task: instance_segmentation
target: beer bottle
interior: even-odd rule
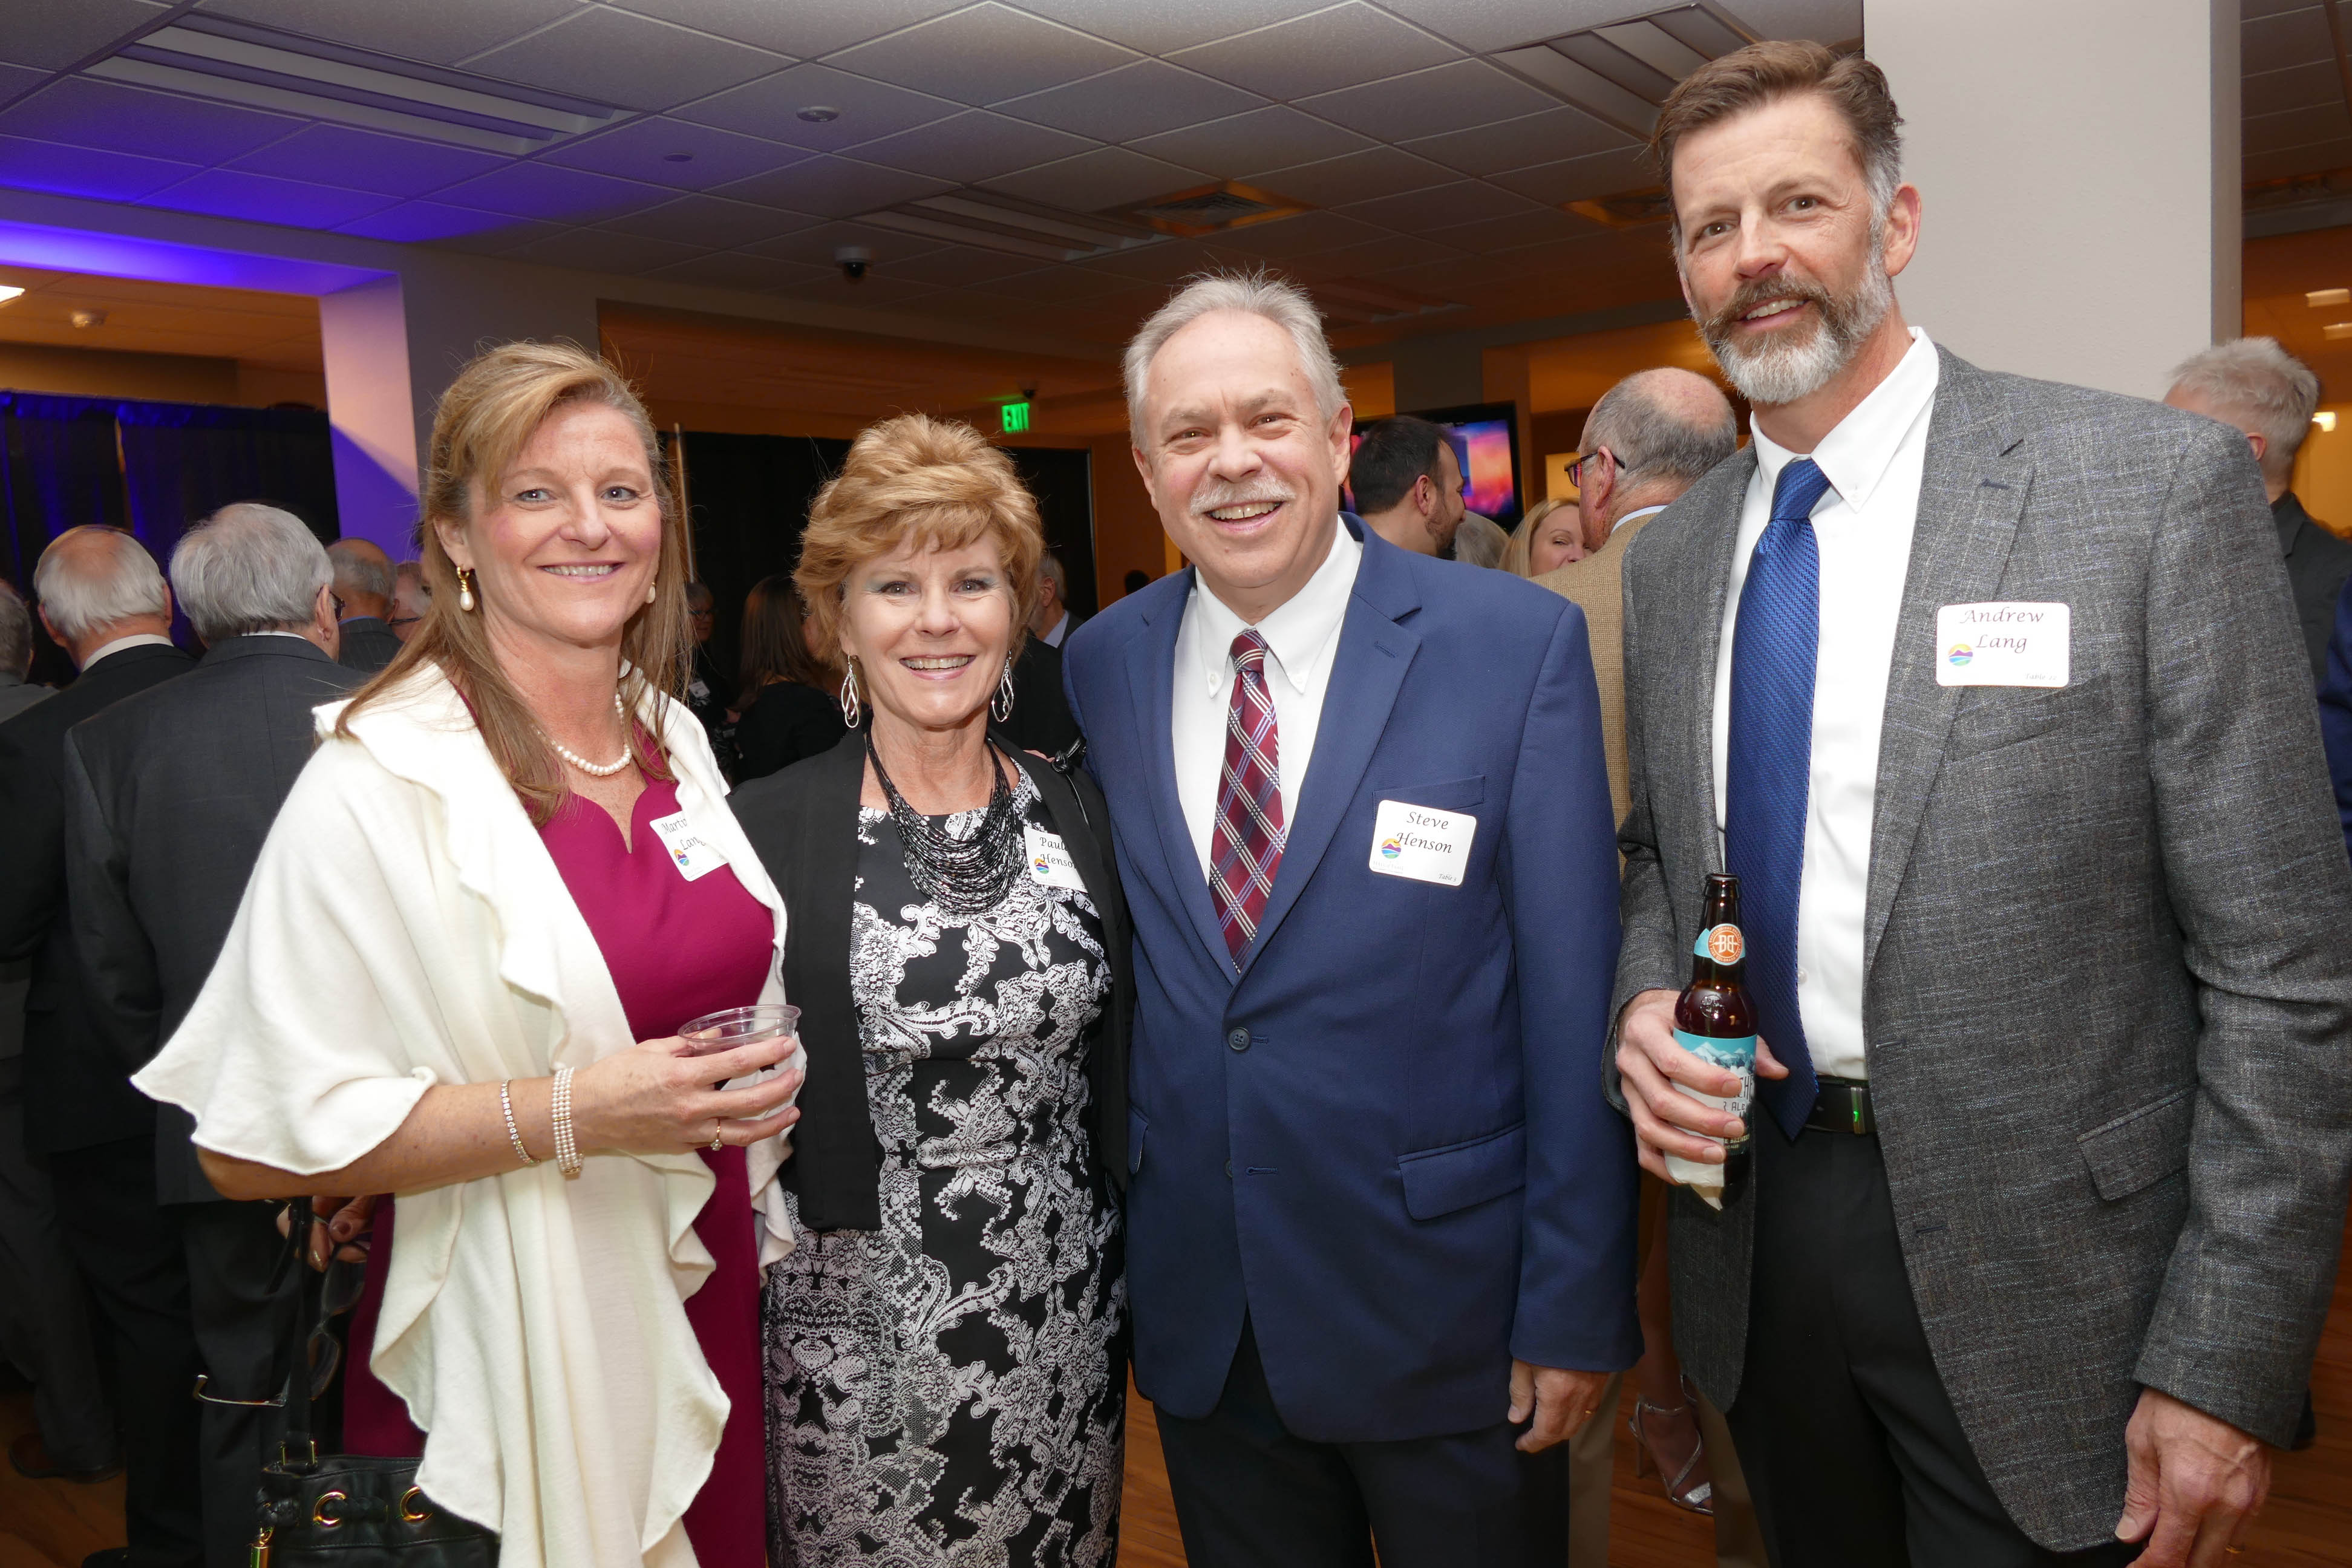
[[[1704,1061],[1737,1073],[1741,1084],[1738,1093],[1730,1097],[1706,1095],[1677,1084],[1684,1093],[1740,1119],[1744,1128],[1749,1121],[1754,1100],[1757,1029],[1754,1007],[1744,985],[1745,939],[1739,925],[1739,885],[1736,876],[1717,873],[1706,877],[1701,934],[1695,944],[1692,980],[1677,999],[1675,1016],[1675,1042]],[[1749,1172],[1750,1138],[1746,1134],[1727,1143],[1725,1163],[1718,1165],[1666,1156],[1669,1174],[1717,1209],[1744,1190]]]

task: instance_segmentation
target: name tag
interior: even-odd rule
[[[2062,688],[2069,683],[2072,610],[2065,603],[1990,602],[1941,606],[1937,618],[1936,666],[1937,684],[1946,687],[1979,686]]]
[[[660,838],[682,877],[689,882],[728,865],[728,861],[722,853],[698,837],[692,827],[686,813],[681,811],[668,816],[654,819],[650,825]]]
[[[1060,836],[1034,826],[1024,826],[1030,875],[1041,886],[1085,892],[1085,885]]]
[[[1382,800],[1378,805],[1369,865],[1372,872],[1452,887],[1462,884],[1476,827],[1476,818],[1470,814],[1448,812],[1392,800]]]

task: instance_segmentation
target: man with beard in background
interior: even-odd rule
[[[2234,430],[2142,400],[1978,370],[1906,325],[1892,286],[1919,244],[1920,194],[1900,180],[1899,116],[1878,68],[1807,42],[1768,42],[1710,61],[1677,86],[1656,122],[1682,288],[1717,361],[1754,407],[1753,441],[1649,525],[1626,553],[1623,612],[1629,792],[1614,1067],[1645,1166],[1725,1160],[1724,1137],[1747,1140],[1749,1182],[1715,1208],[1674,1194],[1671,1233],[1676,1349],[1730,1425],[1776,1563],[1977,1567],[2138,1561],[2146,1568],[2221,1563],[2268,1489],[2268,1445],[2290,1440],[2328,1304],[2352,1151],[2352,1097],[2337,1048],[2352,1021],[2352,898],[2272,517],[2245,440]],[[1735,1096],[1741,1083],[1676,1044],[1674,1008],[1701,934],[1702,884],[1717,869],[1738,876],[1759,1081],[1745,1121],[1681,1091]]]

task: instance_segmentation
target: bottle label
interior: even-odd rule
[[[1706,1105],[1748,1121],[1754,1098],[1756,1036],[1729,1038],[1699,1037],[1678,1028],[1674,1031],[1676,1043],[1704,1061],[1738,1075],[1739,1091],[1729,1097],[1705,1094],[1677,1083],[1679,1091]],[[1664,1156],[1669,1176],[1679,1184],[1719,1188],[1723,1179],[1721,1165],[1689,1161],[1671,1154]],[[1736,940],[1738,928],[1725,926],[1715,929],[1731,932]],[[1745,1145],[1745,1138],[1734,1148]]]
[[[1703,931],[1694,945],[1694,956],[1708,959],[1720,965],[1728,965],[1743,962],[1745,950],[1744,938],[1738,926],[1724,922]]]

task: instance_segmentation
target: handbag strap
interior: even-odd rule
[[[316,1466],[319,1457],[312,1425],[312,1404],[308,1363],[309,1325],[315,1321],[323,1288],[323,1273],[310,1267],[307,1257],[309,1238],[314,1221],[311,1198],[302,1197],[289,1201],[287,1239],[271,1277],[271,1294],[283,1284],[289,1268],[296,1270],[301,1279],[297,1310],[289,1315],[285,1363],[289,1370],[284,1399],[285,1431],[280,1448],[280,1464],[299,1472]]]

